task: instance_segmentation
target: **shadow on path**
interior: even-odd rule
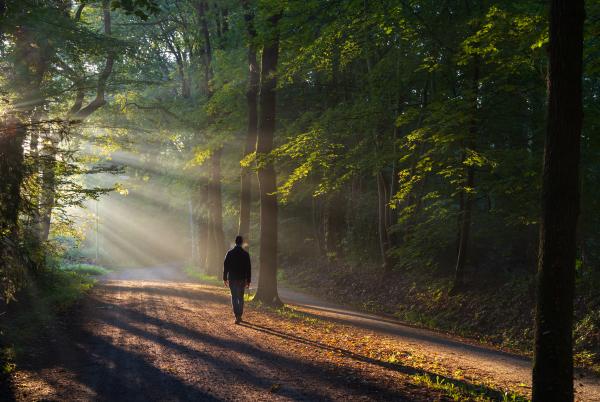
[[[327,314],[319,314],[302,310],[300,313],[308,318],[312,318],[323,321],[334,322],[340,324],[354,326],[377,332],[383,332],[389,335],[402,337],[408,340],[414,340],[418,342],[425,342],[449,348],[456,349],[456,353],[464,353],[465,351],[482,356],[499,358],[519,362],[524,366],[529,367],[531,361],[528,357],[522,356],[480,345],[475,345],[455,340],[444,334],[425,329],[420,328],[389,319],[376,317],[341,309],[316,306],[311,304],[297,304],[293,302],[288,303],[294,305],[312,310],[321,311]]]
[[[366,363],[373,364],[390,370],[394,370],[409,375],[423,375],[435,378],[448,384],[452,384],[460,389],[474,391],[479,393],[483,393],[489,397],[500,400],[504,398],[504,393],[498,390],[480,385],[476,385],[465,381],[455,379],[430,372],[425,370],[403,365],[398,363],[391,363],[369,357],[352,352],[342,348],[332,346],[316,341],[304,338],[291,334],[248,322],[243,322],[241,325],[251,329],[288,340],[324,350],[341,354],[342,356]]]

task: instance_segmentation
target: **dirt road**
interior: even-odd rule
[[[416,401],[449,400],[448,391],[424,383],[422,379],[435,378],[442,383],[470,387],[469,383],[480,383],[478,389],[491,392],[504,387],[520,388],[527,394],[527,362],[496,352],[458,343],[440,335],[380,321],[347,310],[333,311],[330,305],[298,306],[296,310],[277,312],[255,308],[247,309],[244,326],[233,325],[226,289],[190,282],[182,275],[166,269],[124,271],[102,283],[79,307],[69,320],[53,329],[50,336],[15,375],[16,400],[187,401],[239,400],[250,401],[295,400],[322,401],[355,400]],[[578,395],[580,400],[598,400],[598,383],[587,378]],[[301,303],[303,295],[284,293],[288,300]]]
[[[397,321],[359,312],[315,298],[309,295],[285,289],[281,289],[279,294],[284,302],[297,306],[300,311],[317,314],[339,324],[348,325],[391,336],[404,348],[413,348],[427,351],[429,358],[439,361],[449,372],[460,370],[465,377],[472,377],[501,389],[525,389],[529,394],[531,387],[531,369],[532,363],[529,358],[508,353],[467,340],[424,329],[403,325]],[[600,378],[580,370],[576,370],[574,385],[577,401],[600,401]]]

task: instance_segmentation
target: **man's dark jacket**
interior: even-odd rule
[[[243,280],[249,283],[251,280],[251,263],[249,253],[245,251],[242,247],[237,245],[229,250],[226,255],[224,262],[223,280]]]

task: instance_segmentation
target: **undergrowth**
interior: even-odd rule
[[[491,391],[485,387],[445,378],[436,375],[424,374],[415,374],[410,377],[415,384],[435,390],[440,391],[454,401],[496,402],[496,401],[509,402],[525,402],[530,401],[526,398],[513,392],[503,392]]]
[[[105,275],[112,271],[99,265],[80,263],[75,264],[65,264],[60,266],[60,270],[70,272],[74,272],[79,274],[86,275],[98,276]]]
[[[189,265],[184,267],[184,271],[188,277],[197,281],[209,284],[216,285],[222,285],[222,280],[216,276],[203,273],[198,270],[198,268]]]
[[[383,273],[381,269],[365,266],[355,269],[326,262],[306,264],[287,269],[284,276],[286,286],[327,297],[332,301],[352,306],[363,311],[393,316],[407,323],[466,337],[522,354],[530,355],[533,341],[533,310],[535,297],[533,276],[509,276],[484,279],[459,294],[450,297],[451,279],[435,271],[428,272],[412,270],[396,271]],[[576,364],[600,373],[600,275],[583,274],[579,271],[577,280],[576,315],[574,331],[574,348]]]
[[[259,310],[267,311],[275,314],[284,319],[293,320],[298,320],[304,322],[308,324],[316,324],[320,322],[320,320],[302,312],[296,309],[292,306],[286,304],[279,306],[270,306],[259,301],[254,299],[254,294],[250,293],[246,293],[244,297],[245,301],[249,302],[252,306]]]
[[[26,350],[57,318],[75,303],[95,285],[96,281],[91,275],[98,275],[106,271],[102,267],[89,266],[81,267],[70,266],[66,269],[56,269],[36,273],[34,279],[30,280],[28,286],[20,291],[17,295],[16,300],[7,305],[1,306],[0,317],[0,371],[5,380],[14,369],[18,363],[24,356]]]

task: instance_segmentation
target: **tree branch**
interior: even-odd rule
[[[109,49],[106,60],[105,65],[98,78],[97,90],[95,99],[83,108],[78,110],[73,115],[74,120],[83,120],[100,108],[106,104],[105,93],[107,81],[112,72],[115,58],[115,52]],[[111,35],[111,17],[109,5],[109,0],[103,0],[103,10],[104,32],[105,36],[110,37]]]

